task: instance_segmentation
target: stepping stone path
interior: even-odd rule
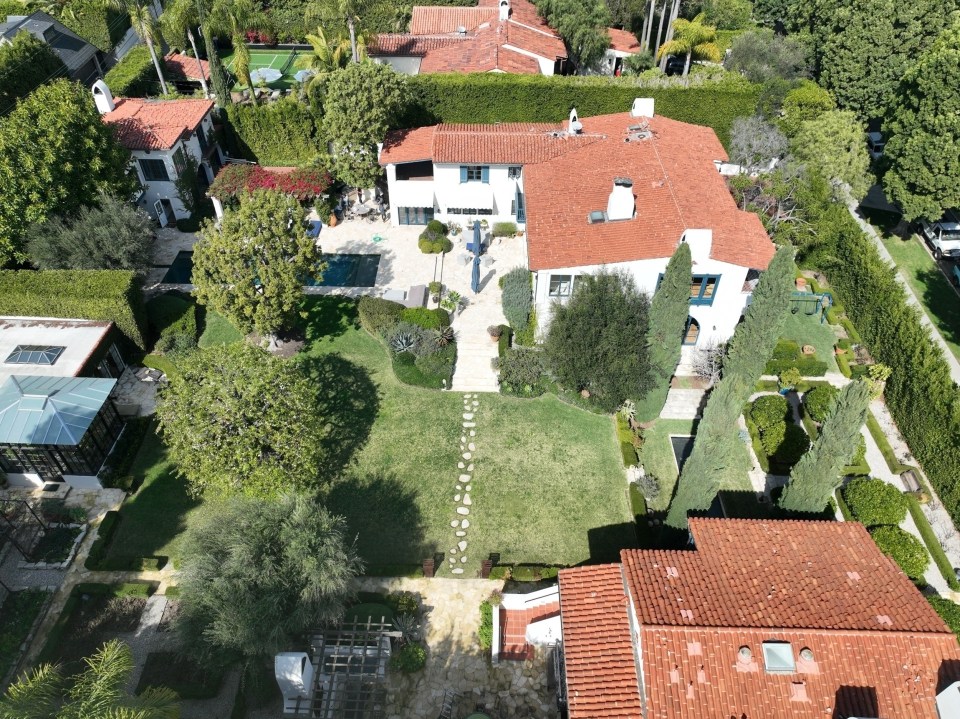
[[[480,404],[477,393],[465,393],[463,397],[464,406],[462,416],[463,433],[460,438],[461,461],[457,463],[458,475],[455,487],[454,501],[457,505],[455,511],[459,518],[451,520],[451,527],[455,530],[456,546],[450,548],[448,561],[451,566],[451,573],[455,575],[464,575],[464,568],[458,565],[466,564],[468,558],[465,553],[468,547],[467,530],[470,526],[470,521],[464,517],[471,513],[472,500],[469,494],[472,488],[472,474],[475,465],[471,461],[477,446],[473,440],[476,436],[476,428],[475,416]],[[465,485],[467,493],[463,493]],[[470,441],[466,438],[469,433]]]

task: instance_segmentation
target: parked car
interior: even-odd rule
[[[936,259],[940,260],[945,257],[956,259],[960,259],[960,211],[952,209],[946,211],[941,218],[933,222],[922,219],[915,224],[916,229],[931,248]]]
[[[871,131],[867,133],[867,140],[868,152],[872,160],[877,161],[883,156],[885,145],[885,139],[880,132]]]
[[[678,75],[682,75],[686,64],[686,58],[681,56],[668,56],[665,68],[665,73],[669,76]]]

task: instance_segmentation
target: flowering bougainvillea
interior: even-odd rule
[[[331,185],[333,180],[328,172],[320,168],[298,168],[288,173],[275,172],[258,165],[229,164],[222,169],[209,189],[208,193],[222,202],[227,202],[238,196],[243,190],[252,191],[259,189],[271,189],[280,191],[290,195],[302,202],[316,198],[326,191]]]

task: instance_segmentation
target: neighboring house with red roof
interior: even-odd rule
[[[433,218],[470,225],[474,219],[515,222],[526,231],[528,267],[534,274],[534,302],[541,329],[549,322],[553,302],[567,302],[579,276],[595,273],[604,267],[632,274],[641,289],[652,295],[668,261],[681,241],[690,244],[694,265],[686,345],[729,338],[750,299],[755,280],[771,259],[775,249],[757,215],[739,210],[717,168],[728,157],[713,130],[653,115],[653,100],[639,98],[630,112],[578,119],[575,109],[565,124],[506,123],[498,125],[440,125],[390,133],[381,148],[380,163],[386,167],[391,217],[394,224],[424,224]]]
[[[610,45],[595,72],[601,74],[620,76],[624,70],[626,58],[641,52],[641,47],[636,35],[629,31],[615,28],[608,28],[608,33],[610,40]]]
[[[562,671],[558,681],[558,698],[569,719],[919,719],[953,719],[960,704],[960,652],[956,638],[908,578],[876,546],[859,523],[714,519],[692,519],[688,520],[694,551],[623,550],[620,563],[562,570],[559,575]]]
[[[375,37],[368,48],[368,55],[376,62],[389,65],[398,72],[406,74],[458,72],[498,72],[551,75],[563,73],[567,60],[567,51],[561,38],[537,13],[531,0],[482,0],[474,7],[416,6],[412,8],[410,31],[406,34],[382,34]]]
[[[144,191],[137,202],[164,226],[189,218],[191,214],[182,203],[175,183],[182,173],[189,171],[191,158],[196,164],[197,179],[202,189],[208,186],[224,163],[225,159],[214,138],[212,119],[213,102],[205,99],[160,100],[137,98],[113,98],[105,83],[99,81],[93,85],[94,99],[104,121],[114,128],[118,141],[131,152],[133,166]]]

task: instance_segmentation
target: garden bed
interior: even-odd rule
[[[141,694],[149,687],[167,688],[175,692],[181,699],[192,700],[210,699],[218,695],[222,685],[226,669],[209,662],[200,663],[189,656],[176,652],[150,652],[147,656],[141,677],[136,689],[136,694]]]
[[[71,559],[75,548],[85,531],[85,525],[59,525],[51,526],[45,531],[32,552],[33,563],[39,563],[59,565]]]
[[[21,647],[31,632],[49,596],[48,592],[35,590],[25,590],[8,594],[0,609],[0,680],[2,680],[21,656]]]

